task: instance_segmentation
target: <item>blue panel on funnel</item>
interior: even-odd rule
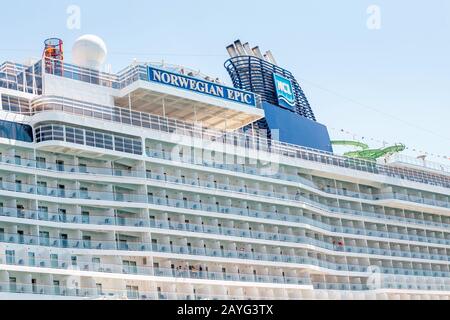
[[[264,102],[263,106],[265,113],[267,123],[272,133],[272,137],[283,142],[330,152],[334,152],[333,151],[327,127],[321,124],[274,105]],[[278,137],[275,130],[279,130],[279,135]]]

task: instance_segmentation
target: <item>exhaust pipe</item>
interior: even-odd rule
[[[226,48],[231,58],[237,57],[238,55],[238,54],[234,45],[232,44],[230,45]]]
[[[271,51],[270,50],[266,52],[265,56],[268,62],[269,62],[275,65],[278,65]]]
[[[259,47],[257,46],[252,49],[254,55],[259,58],[262,59],[264,59],[264,56],[263,56],[261,51]]]
[[[253,56],[266,61],[277,66],[278,64],[270,50],[263,54],[258,46],[251,48],[249,43],[247,42],[243,44],[240,40],[236,40],[234,43],[230,45],[226,48],[231,58],[247,56]]]
[[[238,53],[239,56],[244,56],[246,55],[245,52],[244,48],[240,40],[238,40],[234,42],[234,44]]]
[[[249,43],[247,41],[243,46],[246,53],[246,55],[251,56],[253,56],[253,52],[252,51]]]

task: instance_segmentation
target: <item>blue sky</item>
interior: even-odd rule
[[[232,0],[223,1],[199,0],[167,0],[161,1],[145,0],[112,1],[58,0],[16,0],[2,3],[0,60],[24,61],[28,57],[41,55],[43,39],[52,36],[61,37],[65,42],[68,61],[72,43],[78,36],[88,33],[97,34],[105,40],[109,49],[108,61],[116,72],[136,58],[143,61],[165,61],[189,66],[230,82],[222,65],[227,57],[225,47],[237,38],[273,52],[280,65],[290,70],[296,75],[307,95],[319,121],[332,128],[341,129],[363,136],[393,143],[402,141],[411,149],[423,150],[438,155],[450,155],[450,4],[447,0],[410,1],[404,0],[348,0],[344,1],[322,0],[280,0],[276,1]],[[78,5],[81,10],[81,30],[69,30],[66,25],[68,16],[66,12],[68,5]],[[367,8],[371,5],[378,5],[381,11],[381,30],[370,30],[367,26]]]

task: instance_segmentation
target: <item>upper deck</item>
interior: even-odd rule
[[[188,81],[217,86],[209,92],[217,93],[217,88],[221,87],[239,92],[246,92],[222,86],[188,70],[181,70],[175,67],[162,64],[133,64],[117,74],[105,73],[56,61],[47,62],[43,69],[41,60],[31,66],[27,66],[10,63],[4,63],[0,68],[0,73],[4,75],[0,80],[0,93],[12,90],[23,92],[34,97],[27,108],[14,108],[3,105],[3,109],[28,115],[51,110],[67,112],[126,124],[136,125],[141,127],[173,132],[186,132],[190,136],[195,135],[207,140],[243,145],[256,139],[252,135],[237,130],[264,117],[260,98],[256,95],[249,100],[234,101],[204,93],[177,87],[170,83],[159,83],[151,80],[150,75],[151,70],[159,70],[166,73],[169,80],[172,75],[177,75]],[[258,144],[252,147],[289,157],[303,159],[330,165],[449,188],[450,184],[450,170],[443,170],[444,166],[431,168],[429,161],[425,164],[416,161],[411,165],[397,159],[384,164],[344,157],[322,151],[276,141],[270,141],[257,136]],[[170,123],[174,126],[162,125],[160,123]]]
[[[127,108],[134,111],[145,112],[178,120],[198,123],[207,128],[225,130],[237,130],[264,117],[264,112],[261,107],[261,101],[260,97],[252,93],[225,86],[184,68],[163,64],[135,63],[117,74],[109,74],[56,61],[52,61],[51,68],[47,61],[44,83],[44,95],[61,95],[61,91],[71,90],[73,95],[77,95],[78,100],[83,95],[85,84],[104,87],[110,91],[103,91],[110,94],[112,106]],[[65,78],[66,88],[62,90],[60,77]],[[54,79],[56,75],[60,79]],[[97,92],[103,92],[97,88]],[[89,95],[85,98],[89,100]]]
[[[31,66],[27,66],[6,62],[0,68],[0,87],[36,95],[54,95],[107,105],[112,107],[116,106],[167,117],[178,120],[198,123],[207,128],[223,130],[236,130],[265,117],[261,105],[261,97],[252,93],[225,86],[189,69],[161,63],[136,63],[116,74],[102,72],[62,62],[57,60],[45,59],[45,68],[42,60]]]

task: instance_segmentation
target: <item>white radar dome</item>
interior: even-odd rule
[[[93,35],[83,35],[75,41],[72,49],[73,63],[80,66],[93,69],[99,70],[103,63],[105,62],[107,54],[107,48],[105,43],[100,37]]]

